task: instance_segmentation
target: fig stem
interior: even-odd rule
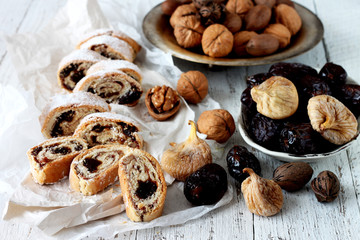
[[[192,126],[191,127],[190,133],[188,139],[188,141],[192,141],[193,139],[197,138],[197,132],[196,134],[197,130],[196,132],[196,126],[194,122],[195,121],[189,120],[188,124]]]

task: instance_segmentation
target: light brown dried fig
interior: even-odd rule
[[[231,137],[235,130],[235,123],[233,118],[231,114],[227,110],[221,109],[216,109],[214,110],[204,111],[199,117],[197,124],[199,132],[203,133],[207,135],[207,139],[213,139],[219,143],[223,143],[227,141]]]
[[[353,114],[345,105],[335,98],[331,96],[327,95],[319,95],[311,98],[308,102],[307,111],[308,109],[308,115],[313,129],[320,133],[325,139],[337,145],[341,145],[346,143],[352,140],[358,133],[358,124],[357,120]]]
[[[247,13],[254,5],[252,1],[250,0],[229,0],[226,5],[226,10],[232,13],[235,13],[241,15]]]
[[[280,48],[284,48],[290,44],[291,34],[288,28],[286,28],[283,24],[277,23],[273,24],[268,25],[264,31],[264,33],[270,34],[277,38],[279,42],[279,46]]]
[[[246,30],[251,31],[258,31],[265,28],[269,23],[271,18],[271,9],[265,5],[256,5],[247,12],[244,19],[245,21],[245,26]]]
[[[191,129],[190,134],[187,140],[183,142],[178,144],[174,143],[169,143],[172,147],[164,152],[161,158],[161,165],[164,171],[168,173],[173,177],[180,181],[184,181],[188,176],[203,166],[212,162],[211,148],[205,141],[199,138],[196,133],[196,126],[194,122],[190,120],[189,123],[191,125]]]
[[[224,25],[218,24],[213,24],[208,27],[205,30],[203,34],[202,41],[202,48],[205,54],[210,56],[211,57],[222,57],[226,56],[231,52],[233,45],[233,35]]]
[[[233,33],[239,32],[242,26],[242,21],[241,17],[237,14],[228,12],[226,12],[226,16],[224,21],[223,24],[227,29]]]
[[[249,41],[252,37],[257,35],[257,33],[253,31],[240,31],[234,35],[234,40],[233,51],[239,56],[244,56],[249,55],[247,51],[246,50],[246,46]]]
[[[282,24],[288,28],[292,35],[294,35],[301,29],[302,23],[301,17],[299,15],[295,9],[296,8],[291,7],[285,4],[281,4],[275,7],[275,14],[276,22]]]
[[[264,33],[252,37],[248,42],[246,46],[246,50],[250,55],[255,56],[262,56],[271,54],[277,51],[279,47],[279,42],[277,38],[270,34],[266,34]]]
[[[247,206],[250,211],[251,212],[260,216],[272,216],[276,214],[281,210],[283,203],[283,194],[281,188],[277,183],[272,180],[266,179],[259,176],[250,168],[243,169],[243,173],[248,173],[250,176],[243,181],[241,185],[241,189]]]
[[[187,102],[195,104],[201,102],[206,96],[208,92],[208,81],[205,75],[199,71],[189,71],[181,74],[180,78],[177,83],[177,90],[178,92]]]
[[[257,104],[257,111],[267,117],[274,119],[283,119],[289,117],[295,113],[298,107],[299,101],[297,90],[294,84],[289,80],[283,77],[279,76],[274,76],[264,81],[264,82],[259,85],[255,86],[251,89],[251,95],[253,99]]]
[[[201,45],[202,35],[205,29],[201,24],[200,20],[195,16],[187,16],[189,17],[179,19],[174,27],[174,35],[179,45],[185,48],[191,48]]]
[[[171,117],[176,113],[177,113],[180,107],[180,98],[177,92],[170,87],[165,85],[161,86],[156,86],[148,90],[145,99],[145,103],[149,113],[154,119],[161,121],[165,120]]]
[[[171,16],[170,19],[170,25],[174,28],[179,19],[186,18],[194,16],[196,16],[197,12],[197,10],[194,5],[195,4],[186,4],[178,6]]]

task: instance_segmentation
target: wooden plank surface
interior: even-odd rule
[[[317,202],[309,184],[299,192],[293,193],[284,193],[284,207],[280,214],[270,218],[255,216],[248,211],[239,188],[235,191],[236,196],[230,204],[214,211],[201,218],[180,225],[136,231],[116,235],[113,239],[289,239],[359,239],[358,233],[360,228],[360,144],[358,140],[350,149],[336,156],[311,164],[314,169],[313,177],[323,170],[332,170],[341,180],[341,192],[338,198],[332,203],[322,204]],[[310,51],[288,61],[304,63],[320,69],[328,61],[332,61],[343,66],[352,78],[360,83],[360,49],[358,45],[360,41],[360,32],[355,29],[360,23],[360,4],[358,0],[349,0],[341,2],[322,0],[304,0],[298,2],[317,14],[324,24],[325,32],[324,40]],[[244,80],[247,75],[268,71],[269,65],[250,67],[216,67],[210,68],[205,65],[191,63],[178,59],[174,59],[175,64],[183,71],[194,70],[201,70],[209,78],[209,94],[234,116],[239,116],[240,106],[240,96],[246,85]],[[32,32],[38,31],[52,18],[60,7],[64,5],[66,1],[46,0],[48,1],[34,0],[30,1],[22,0],[8,1],[0,0],[1,5],[0,14],[0,31],[6,34]],[[45,236],[38,229],[19,223],[12,223],[0,221],[0,239],[38,239]],[[4,42],[0,41],[0,64],[1,84],[10,83],[16,76],[12,63],[6,52]],[[264,177],[271,178],[273,169],[280,165],[279,161],[260,153],[254,149],[249,148],[260,160]],[[226,146],[225,153],[235,144],[246,145],[237,130]],[[1,191],[0,209],[2,212],[9,193]],[[86,239],[102,239],[102,236],[91,235]],[[108,1],[99,1],[101,6]],[[232,184],[237,185],[231,180]]]

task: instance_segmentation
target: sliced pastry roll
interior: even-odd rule
[[[106,35],[101,35],[92,38],[80,45],[80,49],[88,49],[97,52],[103,56],[107,58],[114,59],[120,59],[128,61],[133,62],[136,56],[136,55],[134,51],[130,45],[126,42],[115,37],[110,36]]]
[[[90,67],[87,72],[87,75],[89,75],[96,72],[106,70],[119,70],[123,72],[131,77],[140,83],[142,82],[142,75],[141,71],[138,67],[138,66],[131,62],[123,60],[103,60],[105,61],[100,61]]]
[[[78,83],[74,89],[74,92],[89,92],[95,94],[99,96],[109,103],[119,104],[123,104],[129,106],[133,106],[137,104],[143,92],[141,84],[121,71],[113,70],[103,70],[86,76]]]
[[[106,60],[106,58],[102,56],[98,53],[87,49],[79,49],[81,50],[76,50],[71,53],[63,58],[60,63],[58,68],[57,77],[60,87],[68,91],[72,91],[77,83],[86,75],[88,69],[95,63],[102,60]]]
[[[115,182],[118,178],[118,163],[121,158],[129,148],[123,145],[100,145],[89,149],[76,156],[71,164],[69,177],[70,185],[72,189],[85,195],[93,195],[103,190],[107,187]]]
[[[143,139],[138,133],[140,129],[135,121],[127,117],[120,114],[113,113],[107,112],[102,113],[95,113],[88,115],[81,120],[73,135],[84,139],[88,142],[90,147],[97,145],[114,144],[121,144],[126,145],[130,147],[142,149],[143,145]]]
[[[83,92],[77,92],[73,93],[61,95],[57,95],[51,98],[47,105],[45,106],[39,119],[42,127],[41,131],[46,138],[50,138],[64,136],[68,136],[73,134],[77,126],[82,118],[89,114],[97,112],[106,112],[111,110],[110,105],[106,103],[103,99],[91,93]]]
[[[92,38],[97,36],[106,35],[110,36],[115,37],[128,43],[133,49],[135,53],[137,53],[141,50],[141,46],[133,39],[123,32],[119,30],[105,29],[100,29],[96,30],[84,35],[81,41],[78,43],[77,48],[81,48],[79,47],[85,42]]]
[[[123,196],[124,204],[125,202],[127,216],[133,221],[149,221],[158,217],[161,216],[164,205],[167,189],[166,185],[160,165],[156,159],[148,153],[138,149],[130,148],[120,160],[119,165],[119,173],[120,185]]]
[[[49,184],[54,183],[60,180],[69,175],[70,165],[73,159],[82,151],[88,148],[87,144],[84,139],[73,137],[61,137],[57,138],[53,138],[45,141],[35,146],[28,150],[27,155],[30,161],[31,171],[33,178],[37,183],[42,184]]]

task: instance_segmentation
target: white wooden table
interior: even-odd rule
[[[310,163],[314,170],[313,177],[323,170],[333,171],[339,178],[341,183],[341,191],[338,198],[334,202],[323,204],[317,202],[309,184],[299,192],[291,193],[284,192],[284,205],[280,214],[269,218],[255,216],[247,210],[241,192],[237,190],[237,196],[230,204],[212,212],[199,219],[180,225],[129,232],[117,235],[113,239],[290,239],[360,239],[360,143],[358,139],[350,149],[340,154],[322,161]],[[324,25],[325,31],[324,39],[315,48],[304,54],[288,61],[304,63],[316,68],[320,68],[329,61],[342,65],[353,79],[360,84],[360,2],[356,0],[339,1],[317,0],[299,0],[298,2],[318,15]],[[174,59],[175,64],[183,71],[194,70],[200,70],[208,77],[210,86],[209,94],[233,115],[239,115],[240,103],[240,96],[245,86],[245,77],[251,74],[268,71],[269,65],[252,67],[215,67],[210,69],[205,65],[191,63],[178,59]],[[6,34],[35,32],[42,28],[54,15],[60,7],[64,5],[66,1],[48,0],[0,0],[0,31]],[[0,239],[38,239],[39,230],[21,223],[16,224],[0,221]],[[0,69],[1,83],[5,84],[15,77],[14,67],[7,53],[4,41],[0,39]],[[254,149],[250,149],[260,159],[264,178],[271,178],[273,169],[281,164],[278,160],[268,157]],[[226,151],[236,144],[245,145],[237,129],[234,135],[227,144]],[[5,203],[9,196],[9,190],[1,190],[0,210],[3,211]],[[87,239],[102,239],[102,236],[89,235]],[[100,0],[100,5],[106,1]]]

